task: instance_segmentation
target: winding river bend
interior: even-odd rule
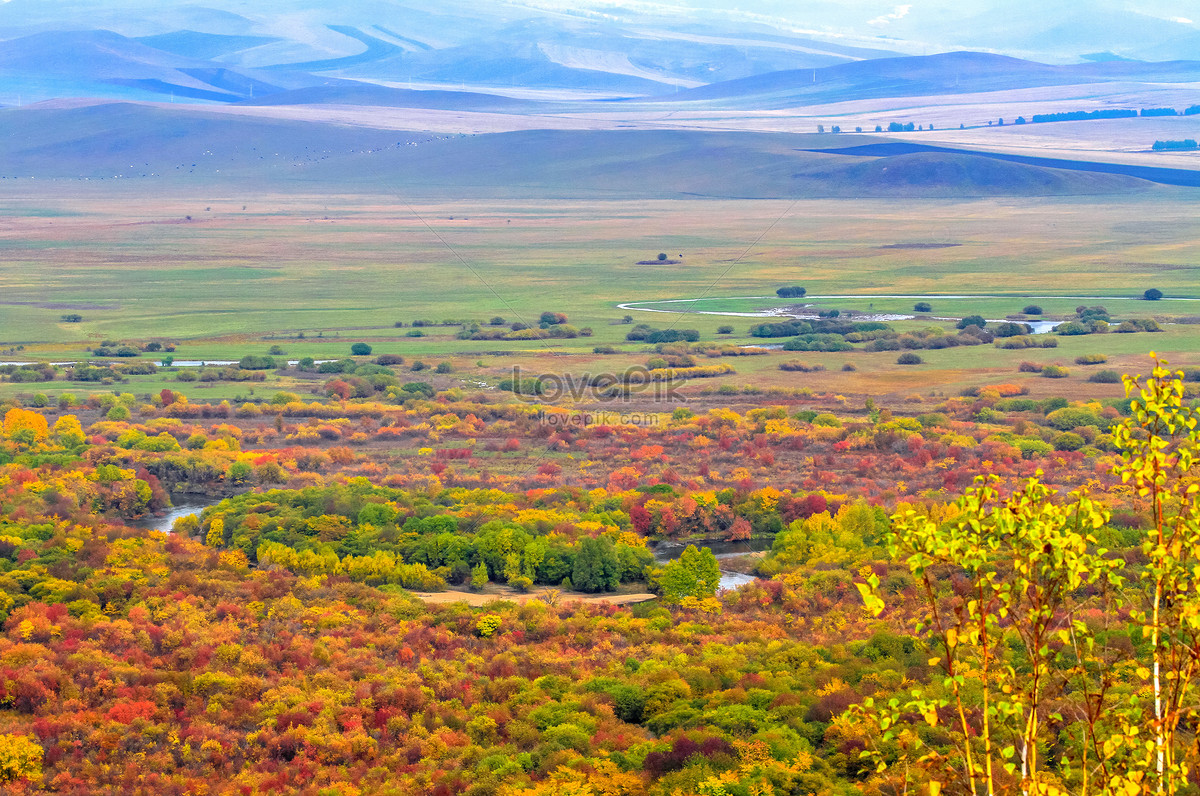
[[[704,301],[758,300],[775,302],[779,297],[767,296],[701,297],[700,298],[638,301],[617,304],[617,308],[622,310],[673,314],[689,314],[752,318],[793,318],[803,320],[813,320],[819,317],[814,307],[811,313],[796,304],[746,312],[703,310],[687,306],[662,307],[665,305],[694,305]],[[979,294],[908,295],[904,294],[828,294],[824,295],[806,295],[803,299],[847,299],[851,300],[896,299],[931,301],[950,299],[973,299],[994,300],[999,299],[1093,301],[1131,301],[1139,299],[1107,296],[1006,296]],[[856,312],[853,317],[857,320],[882,322],[921,319],[941,321],[959,321],[959,317],[951,317],[897,313]],[[1027,320],[1020,321],[1031,327],[1031,334],[1046,334],[1052,332],[1065,321]],[[1164,297],[1158,301],[1175,301],[1198,302],[1200,298],[1182,297]],[[751,347],[779,349],[781,345],[769,344]],[[1007,319],[989,319],[987,323],[1002,323]]]
[[[165,533],[172,533],[175,521],[189,515],[194,515],[198,518],[201,511],[208,506],[214,505],[224,498],[220,498],[205,501],[193,496],[190,500],[184,500],[168,509],[166,513],[160,517],[149,517],[129,523],[130,526],[144,529],[161,531]]]
[[[617,308],[623,310],[675,314],[693,314],[752,318],[817,317],[815,313],[809,314],[788,309],[797,305],[744,312],[718,311],[676,306],[663,309],[663,305],[692,305],[707,301],[751,300],[778,301],[778,296],[714,296],[700,298],[636,301],[618,304]],[[919,301],[934,301],[950,299],[970,299],[993,300],[1012,299],[1027,300],[1112,301],[1131,301],[1140,299],[1107,296],[1010,296],[979,294],[910,295],[906,294],[827,294],[803,296],[805,300],[818,300],[841,299],[850,300],[901,299]],[[960,320],[956,317],[886,313],[854,312],[854,318],[861,320],[909,320],[919,317],[934,320]],[[1027,320],[1021,322],[1032,326],[1034,334],[1046,333],[1057,327],[1062,322]],[[1188,297],[1163,297],[1158,301],[1200,302],[1200,298]],[[987,319],[989,323],[1001,322],[1005,319]]]

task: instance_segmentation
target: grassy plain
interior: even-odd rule
[[[225,193],[143,195],[136,190],[76,184],[5,188],[0,198],[0,359],[74,360],[102,341],[173,341],[176,359],[235,359],[280,345],[289,357],[342,358],[355,341],[432,364],[450,359],[460,377],[494,383],[516,363],[534,370],[611,370],[646,361],[645,346],[625,342],[624,315],[657,327],[698,328],[703,339],[748,344],[752,318],[618,309],[620,303],[704,297],[705,310],[750,311],[783,304],[772,296],[780,285],[801,284],[813,295],[872,294],[872,298],[816,300],[822,306],[866,312],[910,312],[915,300],[887,295],[931,296],[935,316],[1001,318],[1036,302],[1050,315],[1070,315],[1078,304],[1105,303],[1117,318],[1200,316],[1200,301],[1140,301],[1142,291],[1155,286],[1172,298],[1200,298],[1200,235],[1192,203],[1169,191],[1126,198],[915,200],[446,202],[412,205],[395,196]],[[1061,338],[1057,350],[1002,351],[989,347],[924,352],[924,366],[897,366],[894,353],[802,354],[783,352],[731,360],[737,375],[690,385],[693,390],[721,385],[810,386],[852,393],[909,395],[983,382],[1023,380],[1060,391],[1080,376],[1057,382],[1015,373],[1024,359],[1070,365],[1080,353],[1104,353],[1133,369],[1152,348],[1181,364],[1200,364],[1200,325],[1171,324],[1164,333]],[[567,313],[573,326],[593,328],[593,337],[543,341],[459,341],[456,327],[433,327],[421,338],[406,337],[413,319],[503,319],[534,324],[545,309]],[[281,383],[184,388],[226,397],[294,385]],[[824,374],[782,373],[777,368],[785,358],[827,365]],[[595,345],[615,345],[626,354],[600,358],[590,353]],[[31,391],[29,385],[0,385],[0,395]],[[672,265],[649,264],[661,251],[681,261]],[[1079,385],[1100,395],[1114,390],[1102,385]],[[68,312],[83,316],[80,324],[61,321]],[[859,366],[856,374],[839,371],[845,361]],[[735,334],[718,336],[716,327],[729,324]],[[166,377],[146,377],[147,392]],[[951,324],[931,319],[899,325]]]

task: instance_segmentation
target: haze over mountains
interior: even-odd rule
[[[703,0],[687,8],[643,3],[445,2],[432,9],[408,0],[178,3],[10,0],[0,5],[0,176],[66,179],[171,178],[367,180],[396,168],[426,190],[532,190],[648,195],[952,195],[1100,192],[1189,181],[1155,177],[1154,169],[1200,169],[1189,153],[1148,153],[1154,140],[1197,138],[1200,90],[1200,28],[1167,0],[1132,8],[1118,2],[1059,4],[1023,15],[1023,2],[891,5],[862,0],[839,4],[755,2],[735,12]],[[843,131],[900,128],[899,137],[934,148],[874,159],[804,151],[854,145],[844,135],[832,143],[787,138],[833,128]],[[1038,114],[1176,108],[1173,115],[1013,126]],[[1136,175],[1087,173],[1076,161],[1115,161],[1140,168]],[[717,151],[729,167],[721,180],[693,176]],[[992,151],[1058,159],[1054,164],[979,159]],[[984,46],[1000,52],[939,51],[954,46]]]

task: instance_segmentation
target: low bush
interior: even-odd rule
[[[811,365],[800,361],[792,360],[780,364],[779,369],[783,371],[806,372],[817,372],[826,370],[825,365],[815,364]]]
[[[1118,371],[1110,369],[1104,369],[1092,374],[1087,380],[1092,383],[1121,383],[1121,375]]]
[[[1054,449],[1060,451],[1073,451],[1078,450],[1085,446],[1086,442],[1082,436],[1073,432],[1064,432],[1054,437],[1052,442]]]
[[[1033,348],[1054,348],[1058,347],[1058,340],[1052,336],[1046,335],[1020,335],[1000,340],[994,344],[998,348],[1011,350]]]

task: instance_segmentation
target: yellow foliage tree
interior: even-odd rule
[[[611,761],[601,760],[593,764],[591,772],[580,772],[562,765],[544,781],[528,787],[507,791],[508,796],[640,796],[646,792],[642,778],[635,774],[622,771]]]
[[[5,437],[19,442],[23,444],[31,445],[43,442],[49,436],[49,427],[46,419],[42,414],[17,407],[8,411],[4,417],[3,428]]]
[[[76,416],[68,414],[58,419],[53,427],[54,434],[60,444],[68,448],[73,448],[83,444],[87,439],[82,429],[80,422]]]
[[[211,547],[220,547],[224,542],[224,538],[225,524],[223,518],[217,517],[212,520],[205,539],[206,546]]]
[[[0,736],[0,782],[7,782],[39,778],[41,774],[44,751],[42,747],[27,736],[6,734]]]

